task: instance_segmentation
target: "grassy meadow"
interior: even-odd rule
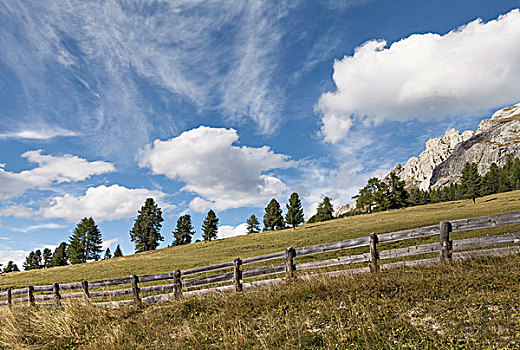
[[[61,308],[0,309],[0,348],[6,349],[272,349],[520,349],[520,255],[499,258],[486,258],[439,266],[388,270],[381,273],[318,279],[311,282],[305,281],[242,293],[219,294],[196,297],[145,307],[126,307],[114,309],[68,304]]]
[[[11,287],[21,287],[29,285],[44,285],[56,282],[61,283],[121,277],[133,274],[148,274],[203,266],[231,260],[236,257],[244,258],[281,251],[289,246],[300,247],[343,240],[367,235],[371,232],[382,233],[436,224],[443,220],[457,219],[516,211],[520,211],[520,190],[479,198],[474,205],[471,200],[466,200],[433,204],[339,219],[328,222],[302,225],[295,230],[291,229],[272,232],[267,232],[175,247],[161,249],[154,251],[130,255],[120,258],[69,266],[0,275],[0,289]],[[520,228],[513,226],[488,230],[483,232],[471,231],[464,233],[455,233],[453,238],[459,238],[482,234],[497,234]],[[433,237],[421,240],[421,243],[438,239]],[[169,235],[165,231],[162,235]]]

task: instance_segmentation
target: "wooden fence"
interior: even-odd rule
[[[368,237],[364,237],[299,248],[288,247],[285,251],[243,259],[237,258],[232,261],[198,268],[160,273],[94,281],[88,281],[11,289],[0,293],[0,305],[17,306],[28,306],[35,305],[52,306],[59,305],[64,299],[83,299],[94,304],[111,307],[136,304],[149,304],[171,300],[186,296],[216,292],[234,291],[239,292],[267,285],[277,284],[297,278],[313,278],[317,276],[372,272],[400,266],[413,266],[428,265],[476,256],[519,253],[520,233],[513,233],[491,236],[484,236],[450,241],[450,232],[464,231],[520,224],[520,211],[504,214],[442,222],[438,225],[382,234],[371,233]],[[369,246],[369,252],[295,264],[294,258],[351,249]],[[439,243],[432,243],[393,249],[379,250],[380,244],[401,241],[439,235]],[[428,254],[439,252],[439,257],[408,261],[403,261],[381,264],[384,260]],[[345,268],[335,271],[312,273],[318,269],[350,265],[358,263],[368,263],[368,267]],[[247,265],[283,258],[284,263],[247,269]],[[127,288],[112,290],[99,290],[107,287],[127,285]],[[296,276],[296,272],[310,270],[310,274]],[[168,284],[150,285],[162,281],[172,281]],[[99,298],[109,299],[109,301],[93,302]],[[131,299],[117,300],[125,297],[131,295]],[[475,250],[486,247],[496,247],[491,249]],[[286,276],[273,278],[282,273]]]

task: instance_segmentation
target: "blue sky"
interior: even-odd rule
[[[67,239],[78,220],[91,215],[100,227],[107,246],[121,245],[126,255],[134,250],[128,234],[140,206],[149,195],[155,198],[164,210],[163,246],[170,244],[177,217],[185,212],[192,215],[198,239],[205,212],[212,207],[220,219],[220,238],[243,233],[245,220],[252,214],[262,218],[264,205],[273,197],[284,204],[292,191],[300,193],[308,218],[325,194],[333,198],[335,206],[351,202],[351,198],[370,176],[383,176],[398,163],[422,152],[426,139],[441,136],[448,128],[473,129],[494,110],[520,101],[520,14],[518,1],[377,1],[373,0],[264,2],[258,1],[0,1],[0,263],[21,262],[30,249],[56,246]]]

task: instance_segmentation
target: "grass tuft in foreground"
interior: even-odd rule
[[[348,276],[296,283],[240,294],[211,295],[140,308],[103,309],[91,306],[67,305],[61,308],[21,310],[0,309],[0,347],[8,349],[269,349],[277,348],[284,349],[465,349],[486,348],[519,349],[520,343],[520,255],[499,258],[488,258],[428,268],[390,270],[374,275]]]

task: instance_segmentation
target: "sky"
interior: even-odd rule
[[[245,234],[245,222],[252,213],[261,219],[267,203],[275,197],[284,207],[292,191],[300,194],[307,220],[325,195],[331,197],[335,206],[347,204],[371,176],[384,177],[395,165],[421,153],[428,138],[441,137],[447,129],[473,130],[495,110],[520,102],[520,1],[439,0],[252,1],[113,1],[20,1],[0,0],[0,264],[12,259],[20,265],[30,250],[55,247],[66,240],[82,217],[93,217],[102,232],[105,248],[120,244],[125,255],[135,251],[128,235],[139,209],[148,197],[154,198],[163,211],[162,247],[170,246],[178,217],[190,213],[196,232],[193,240],[201,238],[201,225],[207,211],[212,208],[220,219],[219,238]]]

